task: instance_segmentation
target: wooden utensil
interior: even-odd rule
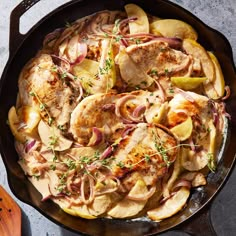
[[[3,236],[20,236],[21,234],[21,210],[20,208],[10,195],[6,192],[4,188],[0,185],[0,235]]]

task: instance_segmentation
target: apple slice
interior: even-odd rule
[[[160,221],[164,219],[168,218],[172,216],[181,210],[185,205],[188,199],[190,194],[190,190],[188,188],[184,187],[182,187],[174,196],[170,198],[163,204],[157,208],[151,210],[147,212],[148,217],[152,220],[156,221]]]
[[[181,157],[181,164],[183,167],[185,169],[189,171],[197,171],[202,169],[207,165],[208,161],[206,156],[205,153],[199,153],[197,154],[193,151],[186,148],[183,148],[183,152],[184,151]]]
[[[81,205],[79,206],[72,206],[71,208],[63,207],[62,210],[69,214],[74,216],[78,216],[82,218],[89,219],[94,219],[97,217],[95,216],[90,213],[88,208],[87,205]]]
[[[88,206],[88,209],[91,215],[96,216],[98,216],[105,213],[111,205],[113,203],[111,195],[107,194],[106,194],[99,196],[95,197],[95,198],[92,204]]]
[[[30,106],[24,106],[18,109],[18,111],[19,119],[26,124],[26,128],[25,126],[24,131],[27,135],[31,136],[31,135],[35,136],[37,131],[35,130],[41,118],[40,113],[32,107]]]
[[[92,60],[88,59],[84,59],[81,63],[76,65],[72,68],[72,72],[80,81],[84,89],[88,94],[92,94],[97,93],[97,90],[93,89],[95,83],[97,83],[96,76],[98,72],[99,68],[99,62]]]
[[[125,5],[125,10],[128,16],[128,18],[138,18],[134,21],[130,22],[129,23],[130,34],[145,33],[149,33],[149,23],[148,18],[144,10],[135,4],[131,4],[133,3]]]
[[[205,77],[171,77],[171,83],[179,88],[186,90],[193,90],[200,86],[201,84],[207,80],[207,78]]]
[[[86,204],[74,206],[72,205],[70,208],[66,207],[59,203],[64,211],[69,214],[74,216],[78,216],[82,218],[89,219],[94,219],[98,216],[104,213],[105,213],[112,203],[113,202],[110,195],[106,194],[104,195],[103,195],[95,197],[93,202],[89,205],[84,205]]]
[[[42,142],[44,144],[48,147],[52,147],[55,151],[62,151],[66,150],[70,148],[73,142],[74,141],[69,140],[65,138],[61,135],[59,130],[55,127],[47,125],[46,123],[41,120],[39,123],[38,128],[38,132]]]
[[[145,114],[145,118],[147,121],[147,123],[160,124],[165,117],[169,108],[168,106],[168,102],[163,102],[165,103],[161,104],[156,103],[147,109],[146,108]]]
[[[112,209],[108,211],[108,215],[114,218],[126,218],[131,217],[138,214],[144,207],[147,202],[147,200],[140,200],[136,201],[128,199],[129,198],[124,198],[124,199],[118,202]],[[137,196],[142,195],[148,192],[148,190],[146,185],[144,181],[139,179],[134,186],[130,191],[128,195],[129,196]]]
[[[132,59],[127,53],[125,49],[124,49],[120,51],[118,57],[118,62],[122,78],[130,87],[134,87],[138,86],[140,88],[146,88],[150,86],[153,82],[153,79],[145,73],[139,65],[135,63]]]
[[[163,190],[163,197],[168,197],[170,194],[171,188],[172,188],[175,181],[176,181],[183,169],[183,167],[181,165],[181,156],[183,152],[183,150],[181,147],[177,157],[176,158],[175,162],[174,163],[174,167],[173,172],[171,176],[168,180],[168,181],[164,187]]]
[[[26,141],[26,137],[25,133],[21,130],[19,129],[20,121],[20,120],[16,112],[16,110],[14,106],[12,106],[9,111],[8,114],[8,120],[10,128],[12,133],[16,139],[17,140],[22,143],[24,143]]]
[[[191,136],[193,128],[192,120],[190,116],[185,120],[185,121],[180,124],[177,125],[170,129],[173,134],[177,137],[179,141],[183,141],[187,139]]]
[[[182,21],[174,19],[165,19],[161,20],[157,20],[150,24],[150,32],[156,34],[156,32],[160,33],[162,36],[167,37],[175,37],[183,39],[189,38],[195,40],[197,40],[198,36],[196,31],[192,28],[192,26]]]
[[[92,75],[94,75],[98,73],[99,64],[100,63],[94,60],[89,59],[85,59],[80,63],[75,65],[72,69],[72,71],[76,74],[80,72],[81,70],[85,70],[86,71]]]
[[[104,93],[105,92],[107,92],[115,85],[116,81],[116,71],[114,57],[112,42],[112,40],[110,39],[103,39],[101,43],[102,47],[101,60],[100,58],[99,69],[99,77],[101,81],[100,83],[104,85],[103,86],[105,89]]]
[[[184,39],[183,42],[183,48],[187,53],[188,54],[192,55],[195,59],[196,58],[200,59],[202,66],[203,71],[206,77],[207,77],[207,81],[205,83],[211,82],[215,81],[215,68],[213,63],[210,57],[205,49],[198,43],[194,40],[190,39]]]
[[[208,97],[214,99],[218,99],[224,95],[225,89],[225,82],[224,77],[222,72],[221,67],[219,63],[217,58],[216,57],[212,52],[208,52],[208,54],[210,57],[214,65],[215,71],[215,81],[212,82],[208,84],[205,84],[204,87],[206,93]]]

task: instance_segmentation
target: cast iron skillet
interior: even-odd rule
[[[24,13],[39,0],[24,0],[12,11],[10,29],[10,56],[2,76],[0,83],[0,151],[7,170],[9,186],[17,198],[35,208],[47,218],[61,226],[73,231],[93,235],[150,235],[170,229],[185,221],[191,217],[192,221],[185,223],[183,229],[195,234],[201,220],[201,230],[207,221],[196,218],[196,216],[192,217],[208,203],[221,188],[233,166],[235,155],[236,131],[236,80],[235,67],[233,63],[232,50],[228,41],[223,35],[207,26],[189,12],[174,4],[165,0],[135,0],[131,1],[125,0],[98,0],[94,1],[90,0],[72,1],[60,7],[45,17],[38,23],[25,35],[19,34],[19,22],[20,16]],[[231,98],[226,102],[227,110],[232,118],[229,124],[229,131],[225,142],[223,146],[222,157],[215,174],[208,175],[208,183],[206,187],[195,190],[192,190],[191,198],[186,208],[174,216],[160,223],[138,220],[134,221],[124,220],[115,220],[103,219],[87,220],[71,216],[65,213],[55,204],[50,201],[45,202],[41,202],[41,196],[29,181],[28,181],[20,167],[17,163],[18,157],[14,147],[14,140],[9,128],[6,124],[8,109],[15,104],[17,91],[17,82],[19,74],[22,68],[27,61],[34,56],[41,46],[44,36],[55,29],[64,26],[66,21],[70,22],[76,19],[103,9],[115,10],[116,9],[122,9],[125,4],[130,2],[134,2],[150,13],[165,18],[176,18],[187,22],[195,28],[199,34],[199,41],[203,46],[209,50],[214,51],[221,64],[227,85],[231,87]],[[209,228],[204,232],[208,235],[214,235]],[[197,224],[192,220],[198,220]]]

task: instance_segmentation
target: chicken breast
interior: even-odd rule
[[[76,140],[80,143],[84,145],[88,144],[89,140],[91,137],[91,131],[93,127],[101,128],[103,129],[107,127],[108,131],[105,131],[107,134],[111,132],[110,130],[112,127],[112,134],[117,129],[123,127],[120,119],[115,115],[114,110],[114,102],[117,98],[115,94],[95,94],[97,95],[92,95],[84,99],[78,105],[74,110],[71,115],[70,128],[71,132]]]
[[[155,126],[144,123],[138,124],[136,129],[120,142],[117,149],[113,155],[115,158],[111,166],[113,174],[121,178],[125,176],[127,173],[135,171],[139,172],[142,176],[147,185],[152,185],[157,179],[165,174],[167,170],[167,166],[175,160],[178,150],[177,145],[177,140],[170,134],[168,130],[159,126]]]
[[[83,145],[87,145],[92,135],[92,128],[95,127],[99,129],[104,135],[106,141],[110,142],[114,142],[118,138],[120,138],[123,131],[129,124],[135,124],[143,121],[144,115],[150,120],[158,114],[155,112],[151,111],[151,105],[155,103],[160,105],[161,107],[161,103],[159,97],[159,92],[156,93],[140,90],[129,93],[115,94],[112,93],[92,95],[82,100],[74,110],[71,115],[70,126],[70,130],[76,140]],[[139,114],[138,113],[139,117],[133,117],[133,113],[135,113],[135,109],[139,109],[143,111],[143,113]]]
[[[21,74],[18,82],[19,88],[20,105],[26,105],[33,106],[39,109],[42,116],[46,119],[50,117],[59,125],[65,125],[69,122],[70,114],[76,105],[76,99],[79,95],[79,92],[77,88],[72,86],[73,85],[69,83],[65,83],[65,78],[60,78],[60,76],[54,71],[55,65],[50,55],[46,54],[40,54],[29,62],[24,68]]]
[[[178,50],[173,49],[169,47],[167,43],[158,40],[154,40],[149,42],[136,45],[132,45],[126,48],[126,52],[130,57],[138,66],[142,68],[143,71],[147,73],[154,69],[157,71],[158,75],[165,74],[167,71],[173,74],[182,70],[186,70],[189,65],[191,60],[190,56],[189,56]]]

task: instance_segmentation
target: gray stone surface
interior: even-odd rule
[[[234,61],[236,61],[236,0],[196,0],[192,1],[186,0],[171,0],[189,10],[207,24],[223,33],[228,39],[232,45],[234,57]],[[212,203],[211,214],[212,221],[217,235],[222,236],[226,235],[231,236],[236,235],[236,171],[234,170],[225,186]],[[51,222],[31,207],[16,199],[23,211],[23,236],[73,236],[77,235],[62,228]],[[8,58],[8,44],[9,22],[10,11],[22,0],[0,0],[0,76]],[[45,0],[41,0],[21,18],[21,32],[24,33],[29,29],[42,17],[63,3],[68,2],[68,0],[55,0],[51,1]],[[11,192],[7,184],[5,168],[0,158],[0,184],[4,186],[10,194]],[[163,236],[182,235],[186,235],[186,234],[175,232],[162,233]],[[201,227],[199,224],[199,230],[201,233]]]

